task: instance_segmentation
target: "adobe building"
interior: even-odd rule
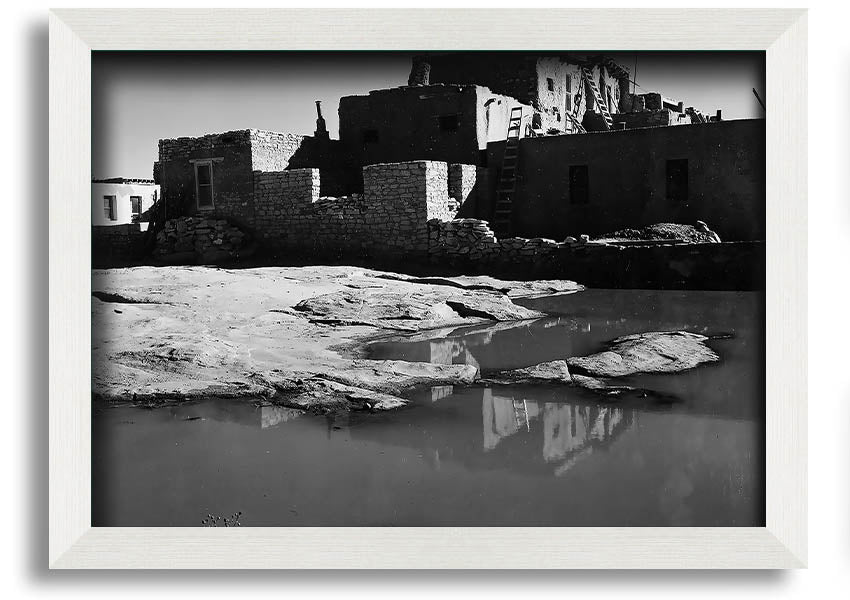
[[[722,240],[763,240],[765,233],[765,119],[747,119],[668,127],[660,126],[596,133],[525,138],[520,140],[515,189],[512,199],[512,233],[528,237],[539,236],[555,239],[586,234],[592,237],[620,229],[639,227],[662,222],[693,224],[700,220],[707,222]],[[490,182],[479,185],[494,187],[499,178],[499,168],[505,145],[501,142],[488,145],[489,163],[497,166],[487,172]],[[491,221],[495,210],[493,196],[477,195],[476,216]],[[490,205],[481,204],[484,197],[489,198]]]
[[[383,255],[435,262],[464,260],[483,265],[543,263],[555,255],[576,265],[575,238],[661,222],[708,223],[725,240],[758,240],[764,237],[764,120],[722,121],[655,92],[630,94],[628,71],[604,57],[581,58],[568,55],[488,55],[477,53],[455,53],[416,58],[407,85],[340,99],[340,140],[330,139],[319,105],[315,134],[308,136],[249,129],[202,136],[160,140],[154,179],[161,184],[169,218],[195,216],[228,220],[267,248],[312,255]],[[626,252],[595,249],[593,255],[610,261],[612,272],[631,260]],[[732,264],[734,252],[730,249],[722,264]],[[742,247],[734,251],[758,252]]]
[[[339,101],[340,142],[344,145],[358,167],[380,163],[421,160],[441,161],[485,166],[487,143],[505,139],[512,108],[523,108],[523,122],[521,136],[530,127],[533,109],[514,98],[496,93],[486,87],[470,84],[439,84],[407,86],[372,91],[368,95],[346,96]]]
[[[110,178],[108,179],[92,179],[91,187],[92,201],[92,225],[97,226],[109,226],[148,222],[147,213],[160,197],[160,186],[155,184],[154,180],[133,178]]]
[[[579,125],[590,131],[606,128],[601,120],[601,109],[585,88],[586,79],[593,81],[609,114],[620,112],[622,100],[629,94],[629,71],[607,57],[587,57],[564,53],[472,52],[451,52],[423,55],[415,58],[411,75],[422,70],[425,63],[430,83],[478,84],[532,106],[534,111],[534,128],[539,134],[580,133]]]
[[[359,172],[350,166],[350,159],[338,140],[329,139],[320,111],[316,135],[309,136],[252,129],[232,131],[198,137],[184,137],[160,140],[158,160],[154,165],[154,179],[160,183],[166,202],[166,218],[197,215],[226,218],[243,227],[252,228],[255,219],[254,194],[254,172],[271,172],[308,167],[321,168],[323,175],[321,192],[326,195],[340,195],[359,186]]]

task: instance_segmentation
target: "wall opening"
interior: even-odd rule
[[[488,167],[488,151],[485,149],[481,150],[479,150],[479,166],[484,167]]]
[[[547,88],[550,92],[554,91],[554,81],[551,77],[546,79],[547,84]]]
[[[378,129],[366,129],[362,131],[362,140],[363,144],[378,143],[379,139]]]
[[[212,168],[212,161],[206,162],[195,162],[195,168],[196,190],[196,199],[198,208],[213,208],[213,191]]]
[[[680,203],[687,202],[688,198],[688,163],[687,159],[675,159],[666,161],[666,196],[669,201]]]
[[[141,219],[142,209],[142,196],[130,196],[131,208],[131,222],[137,222]]]
[[[589,186],[588,165],[574,165],[569,167],[569,195],[571,204],[589,204]]]
[[[442,115],[438,117],[439,127],[441,131],[452,132],[459,130],[459,118],[457,114],[451,114],[449,115]]]

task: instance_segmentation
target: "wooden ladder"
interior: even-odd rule
[[[516,187],[516,177],[523,108],[514,106],[511,110],[506,139],[501,171],[496,191],[496,200],[494,216],[494,229],[499,237],[509,237],[512,232],[512,209],[513,199]]]
[[[581,71],[584,78],[590,88],[597,106],[599,107],[606,125],[606,129],[610,130],[613,125],[613,120],[608,109],[606,101],[605,103],[601,96],[599,88],[593,80],[592,72],[586,67],[582,67]]]
[[[573,104],[574,104],[572,113],[567,113],[568,118],[570,119],[574,126],[575,133],[586,133],[586,130],[578,119],[583,92],[585,86],[582,83],[578,88]]]
[[[527,431],[530,431],[530,425],[528,416],[527,403],[525,400],[519,401],[514,399],[513,404],[515,415],[516,426],[519,428],[525,425]]]

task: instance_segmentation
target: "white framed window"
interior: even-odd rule
[[[108,196],[103,196],[103,203],[104,217],[109,220],[113,221],[117,220],[116,209],[116,196],[112,195]]]
[[[142,213],[142,196],[130,196],[131,208],[131,222],[137,222],[140,220]]]
[[[194,161],[196,201],[198,209],[210,209],[214,207],[213,170],[213,160]]]

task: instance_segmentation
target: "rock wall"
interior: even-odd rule
[[[428,222],[429,230],[429,259],[431,263],[498,265],[505,265],[531,262],[552,257],[557,250],[571,246],[568,242],[559,243],[547,238],[523,238],[515,237],[498,240],[486,221],[475,219],[457,219],[448,221],[435,219]]]
[[[683,125],[688,125],[692,123],[690,116],[665,108],[657,110],[648,110],[617,114],[611,116],[616,128],[618,124],[623,124],[626,129]]]
[[[695,224],[699,220],[705,221],[724,240],[761,240],[765,234],[765,119],[747,119],[668,127],[652,127],[585,135],[571,135],[524,138],[520,142],[516,189],[513,198],[512,231],[518,235],[546,237],[556,239],[583,234],[595,236],[618,229],[640,227],[663,222]],[[668,161],[687,159],[687,198],[668,197]],[[495,189],[504,143],[495,143],[488,146],[489,177],[491,189]],[[588,168],[584,195],[573,197],[570,174],[572,166]],[[478,210],[469,216],[485,219],[493,217],[494,194],[489,194],[489,207],[479,200]]]
[[[444,162],[416,161],[405,163],[386,163],[366,166],[363,170],[364,193],[336,198],[320,196],[321,183],[318,169],[296,169],[285,171],[254,173],[256,221],[255,226],[264,245],[273,249],[283,249],[301,254],[313,253],[332,254],[355,251],[358,255],[379,253],[383,256],[426,258],[428,253],[428,220],[450,220],[454,215],[448,199],[448,169]]]
[[[249,226],[253,219],[251,172],[253,161],[251,139],[254,134],[253,130],[240,130],[197,137],[186,137],[159,140],[159,158],[154,167],[155,180],[160,184],[169,218],[174,218],[198,214],[227,219],[244,226]],[[213,207],[199,207],[197,203],[195,181],[195,161],[212,160]]]
[[[485,221],[474,219],[456,219],[451,221],[429,220],[429,262],[464,272],[478,272],[521,279],[543,279],[562,278],[581,282],[589,287],[622,288],[733,290],[764,290],[764,242],[700,243],[678,243],[660,242],[631,246],[584,241],[568,238],[562,242],[544,238],[507,238],[499,241]]]
[[[245,233],[225,220],[200,217],[185,217],[166,221],[162,230],[157,233],[154,256],[160,258],[176,257],[186,258],[190,256],[203,261],[215,262],[239,257],[246,250],[248,238]]]
[[[295,134],[252,129],[248,131],[250,139],[252,162],[252,169],[263,171],[277,171],[286,169],[289,165],[291,158],[298,153],[305,141],[309,139],[307,136]]]
[[[108,264],[114,261],[132,258],[142,250],[141,245],[147,229],[147,222],[106,226],[92,226],[92,264]]]
[[[254,171],[273,172],[299,168],[318,168],[324,172],[323,193],[345,193],[362,188],[359,171],[339,141],[294,134],[251,129],[195,137],[186,137],[159,140],[159,157],[154,166],[155,179],[161,186],[169,218],[197,215],[218,219],[225,219],[247,229],[254,227],[255,209],[253,194],[253,175]],[[195,162],[211,161],[213,205],[199,208],[196,197]]]

